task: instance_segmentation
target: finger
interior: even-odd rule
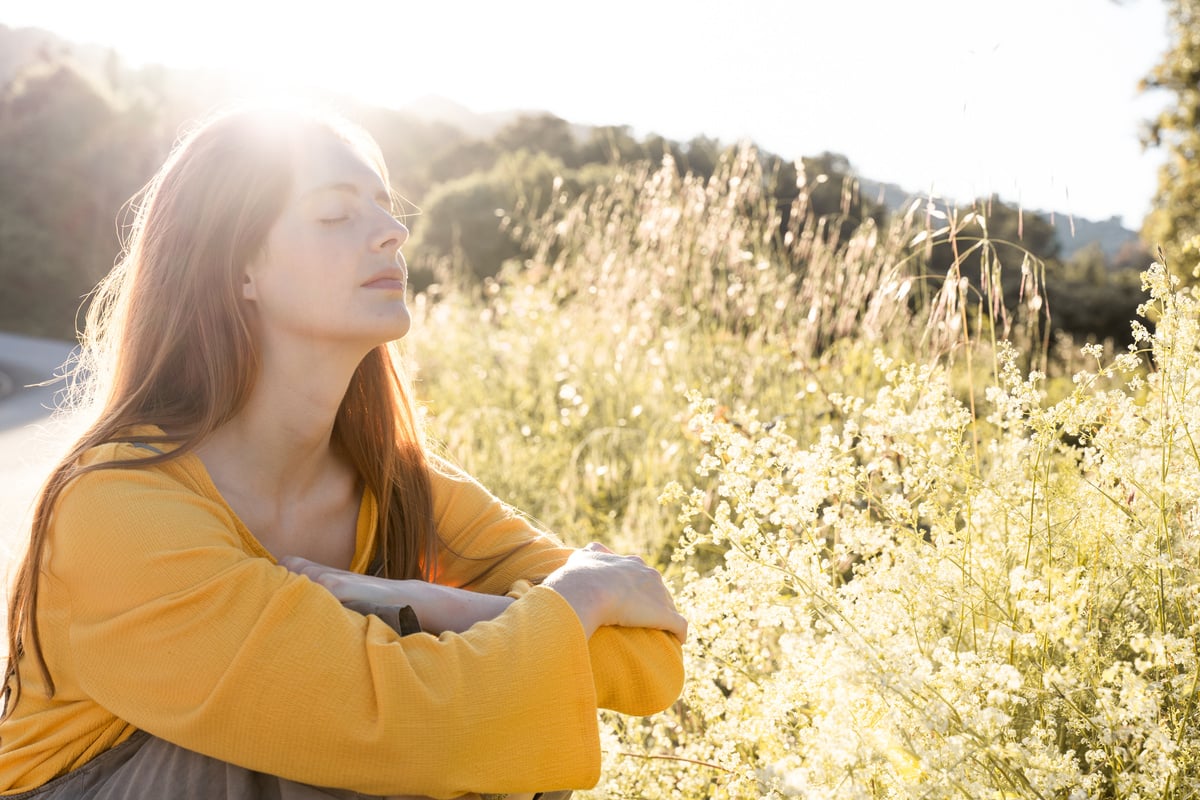
[[[678,619],[674,621],[674,625],[670,630],[682,644],[686,643],[688,628],[688,624],[686,619],[680,615],[676,615]]]
[[[286,556],[279,559],[278,563],[293,572],[300,574],[304,574],[320,567],[316,563],[302,557],[296,556]]]
[[[299,557],[293,557],[288,559],[286,563],[282,558],[279,562],[295,574],[304,576],[317,583],[323,583],[325,578],[330,574],[330,570],[319,563],[310,561]]]
[[[611,554],[614,552],[601,543],[592,541],[583,549],[591,551]]]

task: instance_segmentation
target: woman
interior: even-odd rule
[[[533,792],[590,787],[598,778],[597,706],[646,715],[673,703],[682,683],[680,644],[687,632],[657,571],[596,545],[574,552],[534,530],[468,477],[427,455],[402,374],[386,344],[407,334],[406,271],[400,249],[409,232],[392,214],[387,173],[373,141],[346,123],[286,113],[242,111],[219,116],[186,136],[142,194],[126,255],[104,283],[90,310],[78,377],[96,420],[50,476],[35,507],[29,552],[18,573],[10,610],[6,710],[0,729],[0,792],[36,797],[323,796],[314,786],[375,795]]]

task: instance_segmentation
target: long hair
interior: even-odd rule
[[[147,467],[188,453],[246,404],[260,369],[254,326],[242,298],[243,270],[262,250],[291,190],[296,153],[317,132],[334,133],[375,165],[388,186],[387,172],[377,146],[364,131],[340,119],[293,112],[238,110],[216,116],[181,138],[158,173],[132,201],[133,220],[122,257],[98,288],[87,313],[81,353],[71,370],[69,405],[84,409],[89,425],[49,475],[35,502],[27,552],[16,574],[8,614],[8,659],[3,692],[8,716],[21,692],[19,661],[31,655],[52,696],[55,688],[42,652],[37,616],[40,576],[55,504],[68,484],[84,472],[109,467]],[[399,352],[380,344],[365,357],[356,370],[336,416],[333,435],[378,503],[378,555],[386,578],[430,578],[437,561],[426,448]],[[162,454],[139,460],[80,465],[79,459],[87,450],[106,442],[135,441],[175,445]],[[164,435],[132,437],[130,427],[148,424],[161,427]]]

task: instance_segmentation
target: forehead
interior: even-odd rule
[[[295,173],[294,193],[303,195],[324,187],[342,184],[352,184],[369,194],[388,191],[384,179],[375,165],[361,150],[331,133],[322,131],[303,138],[297,147],[294,155]]]

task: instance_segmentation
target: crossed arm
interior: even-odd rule
[[[631,714],[654,714],[677,698],[682,683],[681,628],[656,573],[635,560],[594,549],[575,552],[533,529],[466,476],[439,477],[435,487],[435,521],[448,547],[436,570],[440,586],[396,581],[387,595],[417,608],[425,627],[443,627],[443,634],[397,637],[386,625],[344,610],[330,591],[247,551],[245,533],[187,458],[151,470],[106,470],[84,476],[65,494],[56,511],[54,546],[47,565],[48,597],[61,598],[62,634],[47,641],[47,657],[64,699],[87,699],[99,726],[131,725],[205,754],[303,782],[381,794],[413,791],[450,797],[485,785],[494,791],[592,785],[600,769],[595,709],[600,706]],[[637,621],[655,595],[652,627],[615,627]]]
[[[597,542],[570,554],[565,563],[540,582],[564,597],[576,613],[589,640],[599,628],[607,625],[667,630],[682,643],[686,639],[687,622],[677,611],[660,575],[637,556],[619,556]],[[413,608],[425,632],[436,634],[447,632],[462,633],[477,623],[497,618],[514,602],[514,596],[486,594],[417,580],[392,580],[345,571],[294,556],[281,559],[281,564],[323,586],[342,602],[409,606]]]

